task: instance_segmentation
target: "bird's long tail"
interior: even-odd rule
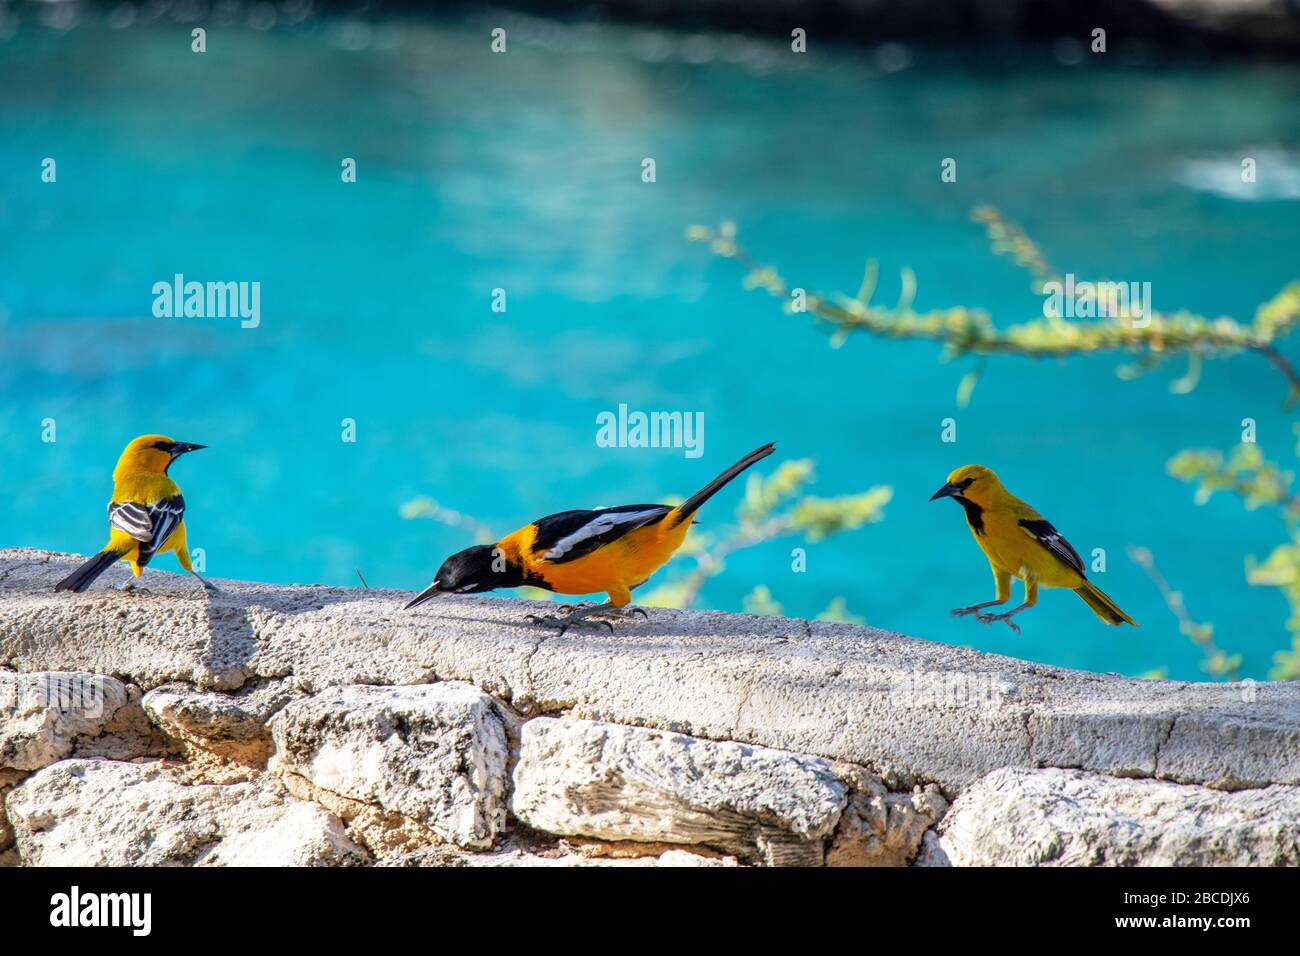
[[[760,447],[751,452],[722,473],[676,508],[670,521],[674,525],[689,520],[693,513],[732,480],[752,465],[773,453],[775,446],[774,442]]]
[[[1117,626],[1125,622],[1133,626],[1138,626],[1134,620],[1114,603],[1107,595],[1089,581],[1082,586],[1075,589],[1075,593],[1106,623]]]
[[[117,560],[122,557],[123,553],[112,548],[106,548],[89,559],[61,581],[55,587],[56,592],[67,590],[79,593],[84,591],[106,570]]]

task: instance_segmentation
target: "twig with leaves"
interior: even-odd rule
[[[811,459],[784,461],[770,477],[752,473],[747,479],[744,498],[737,510],[735,524],[721,533],[693,532],[682,551],[695,559],[697,565],[681,577],[657,586],[641,598],[641,603],[651,606],[689,607],[694,604],[706,582],[724,569],[726,559],[736,552],[779,537],[797,534],[814,543],[828,537],[882,519],[884,506],[892,496],[892,488],[878,486],[861,493],[831,498],[821,498],[802,494],[803,487],[815,476]]]
[[[1191,450],[1180,453],[1169,462],[1168,471],[1176,478],[1197,485],[1196,502],[1203,505],[1217,492],[1225,491],[1240,498],[1248,510],[1264,507],[1277,508],[1291,540],[1277,546],[1262,563],[1249,559],[1246,571],[1247,581],[1253,585],[1279,588],[1290,604],[1291,614],[1285,625],[1292,639],[1291,648],[1275,652],[1270,678],[1278,680],[1300,679],[1300,499],[1292,490],[1294,475],[1266,459],[1257,444],[1246,442],[1237,446],[1227,455],[1211,450]]]
[[[719,227],[691,226],[687,234],[692,241],[707,242],[713,254],[738,261],[747,271],[744,287],[764,290],[783,301],[787,313],[806,312],[831,327],[833,346],[857,332],[884,338],[930,340],[943,346],[942,357],[1016,355],[1032,358],[1059,358],[1119,351],[1139,357],[1138,372],[1174,354],[1188,354],[1191,369],[1175,384],[1175,390],[1188,391],[1203,360],[1247,350],[1262,356],[1289,382],[1291,399],[1300,394],[1300,372],[1275,344],[1300,324],[1300,282],[1289,283],[1272,299],[1260,306],[1251,322],[1243,323],[1228,317],[1211,318],[1185,310],[1161,312],[1148,308],[1140,319],[1117,315],[1084,322],[1050,314],[1000,328],[987,311],[962,306],[918,312],[913,307],[918,283],[913,270],[901,268],[902,289],[894,305],[873,304],[879,271],[876,260],[868,261],[862,285],[855,296],[807,291],[793,286],[772,266],[759,263],[738,243],[735,223],[725,222]],[[1042,253],[1018,225],[1007,222],[997,210],[987,206],[976,209],[972,216],[985,225],[996,254],[1007,254],[1031,273],[1036,292],[1060,278]]]

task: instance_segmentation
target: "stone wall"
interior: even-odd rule
[[[224,591],[209,598],[191,578],[149,570],[146,594],[115,591],[126,571],[114,569],[83,596],[50,591],[77,558],[13,548],[0,555],[0,864],[381,865],[665,865],[1300,864],[1300,684],[1150,682],[1064,670],[858,627],[780,618],[659,610],[619,628],[556,633],[525,622],[536,603],[450,596],[404,613],[405,592],[219,582]]]

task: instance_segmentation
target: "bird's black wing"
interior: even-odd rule
[[[1051,523],[1042,519],[1020,520],[1019,524],[1036,540],[1050,552],[1081,575],[1086,577],[1084,564],[1079,554]]]
[[[178,494],[151,504],[130,501],[110,502],[108,506],[108,514],[111,526],[128,534],[140,543],[137,560],[140,566],[146,565],[156,551],[166,543],[182,520],[185,509],[183,497]]]
[[[126,533],[138,541],[147,542],[153,538],[153,523],[150,508],[143,504],[131,501],[109,502],[108,507],[108,515],[111,526]]]
[[[632,531],[661,521],[672,509],[668,506],[656,504],[643,504],[588,510],[572,510],[551,515],[534,522],[537,529],[532,550],[537,559],[553,563],[564,563],[584,556]]]

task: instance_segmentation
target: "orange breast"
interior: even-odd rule
[[[666,521],[635,530],[587,555],[568,562],[557,563],[535,560],[528,563],[533,572],[541,575],[556,592],[566,594],[584,594],[628,590],[642,583],[667,562],[684,541],[689,528],[689,522],[666,528]]]

